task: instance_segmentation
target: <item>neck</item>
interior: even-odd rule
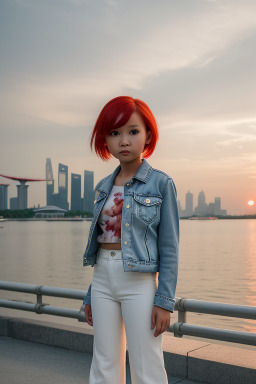
[[[125,178],[134,176],[136,173],[136,172],[142,163],[142,160],[140,155],[139,157],[130,162],[121,162],[120,160],[121,171],[120,169],[119,176],[121,178]]]

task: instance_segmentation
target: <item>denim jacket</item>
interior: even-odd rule
[[[175,295],[178,273],[179,251],[179,219],[176,188],[173,179],[165,173],[153,167],[143,158],[140,166],[131,180],[124,185],[124,198],[122,211],[121,232],[121,245],[124,271],[131,272],[158,272],[158,287],[155,294],[154,305],[158,306],[173,312],[175,301]],[[119,164],[112,174],[102,179],[97,185],[95,189],[99,193],[95,203],[94,216],[90,228],[87,246],[83,256],[83,266],[94,265],[97,261],[97,254],[99,247],[97,240],[98,235],[102,232],[97,222],[101,211],[111,191],[115,179],[121,168]],[[84,300],[83,304],[91,304],[91,284]]]

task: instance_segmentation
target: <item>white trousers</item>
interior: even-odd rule
[[[92,284],[91,299],[94,334],[93,356],[90,373],[89,384],[125,384],[126,380],[126,340],[128,347],[132,384],[168,384],[164,363],[162,345],[162,334],[157,337],[154,336],[155,329],[151,330],[151,317],[156,286],[156,273],[124,272],[121,251],[113,250],[106,250],[99,248],[97,262],[94,266],[94,271]]]

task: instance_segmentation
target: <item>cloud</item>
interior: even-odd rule
[[[80,172],[91,163],[97,171],[97,180],[112,168],[108,165],[100,166],[100,162],[89,151],[88,138],[99,111],[108,100],[117,95],[126,94],[143,99],[149,104],[157,118],[160,130],[160,141],[152,160],[157,167],[183,174],[189,169],[198,181],[202,176],[207,184],[212,182],[207,178],[207,163],[212,172],[227,174],[233,172],[253,178],[256,116],[254,102],[256,95],[254,84],[256,53],[254,48],[256,43],[256,3],[248,0],[232,0],[136,1],[47,0],[40,2],[29,0],[18,0],[1,3],[0,42],[2,48],[0,77],[1,133],[0,151],[1,163],[12,173],[24,173],[24,169],[37,177],[38,170],[43,171],[46,156],[71,164],[75,172]]]

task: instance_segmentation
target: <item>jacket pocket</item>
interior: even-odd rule
[[[138,194],[134,194],[134,207],[135,215],[139,217],[144,223],[149,224],[155,220],[158,217],[162,201],[161,197],[146,195]]]

